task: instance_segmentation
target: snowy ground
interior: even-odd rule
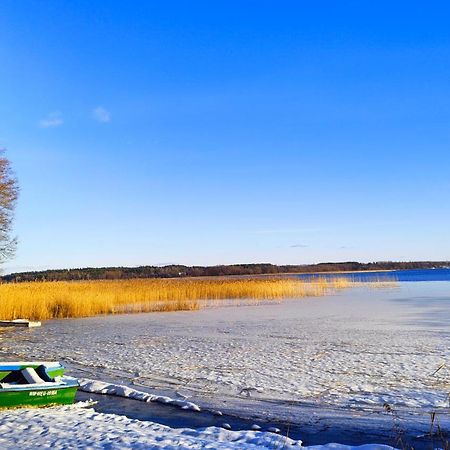
[[[284,448],[302,444],[272,433],[251,432],[232,432],[219,428],[209,428],[197,430],[187,429],[173,429],[155,423],[130,419],[124,416],[97,413],[93,409],[75,406],[36,410],[17,410],[5,413],[0,416],[0,448],[17,449],[37,448],[70,449],[82,448],[97,449],[178,449],[182,448],[191,449],[215,448],[220,449],[239,449],[244,447],[250,449],[265,449]]]
[[[326,446],[302,447],[300,442],[273,433],[252,431],[229,431],[222,428],[212,427],[200,429],[174,429],[154,423],[130,419],[124,416],[98,413],[82,404],[76,404],[69,407],[62,407],[37,411],[32,409],[12,411],[0,414],[0,447],[11,450],[36,448],[69,449],[83,448],[96,449],[169,449],[244,449],[252,450],[302,448],[309,450],[351,450],[351,447],[333,444]],[[358,448],[362,450],[388,450],[392,447],[368,445]]]
[[[48,322],[40,329],[7,331],[0,342],[2,358],[15,356],[20,359],[53,359],[65,361],[75,375],[132,386],[141,390],[191,401],[205,408],[262,421],[278,420],[300,425],[305,421],[305,412],[331,408],[344,414],[366,412],[368,417],[374,414],[383,414],[383,405],[387,403],[396,411],[422,417],[423,426],[428,422],[430,410],[440,412],[444,423],[448,414],[450,335],[450,299],[448,283],[426,282],[422,283],[402,283],[399,289],[383,290],[358,289],[323,298],[305,299],[261,306],[214,308],[203,311],[113,316]],[[314,419],[320,428],[320,416]]]

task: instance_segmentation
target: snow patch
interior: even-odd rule
[[[141,391],[122,385],[106,383],[101,381],[88,379],[79,379],[80,386],[80,390],[91,393],[113,395],[121,397],[129,398],[145,402],[156,402],[179,407],[185,410],[200,411],[200,407],[194,403],[186,400],[175,399],[165,396],[160,396]]]

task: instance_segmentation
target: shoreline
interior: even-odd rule
[[[71,375],[129,387],[138,391],[193,402],[201,408],[199,412],[96,393],[79,393],[81,401],[91,396],[100,402],[92,409],[99,413],[112,413],[134,420],[154,421],[173,427],[201,428],[229,423],[233,431],[248,430],[254,423],[266,431],[273,427],[281,429],[281,434],[300,439],[307,445],[335,442],[357,445],[372,443],[395,445],[394,423],[401,429],[406,442],[418,450],[429,450],[430,411],[437,411],[441,428],[448,432],[450,423],[448,408],[440,406],[445,400],[447,369],[443,369],[430,379],[430,375],[448,354],[445,340],[446,322],[442,322],[443,335],[438,338],[436,324],[424,331],[422,321],[412,324],[397,313],[418,312],[416,303],[396,302],[397,294],[388,290],[374,294],[369,291],[365,293],[349,290],[336,301],[332,295],[319,302],[308,298],[300,308],[296,301],[256,308],[238,308],[202,310],[195,314],[184,313],[104,316],[74,321],[53,321],[41,329],[19,329],[2,341],[3,356],[32,354],[36,358],[63,359]],[[430,284],[418,285],[412,299],[426,294],[449,303],[447,287]],[[433,310],[434,305],[424,301],[421,307],[425,314]],[[68,340],[74,350],[66,357]],[[216,410],[223,411],[221,416],[213,415]],[[394,412],[386,411],[385,404]]]
[[[273,418],[266,420],[256,416],[242,417],[231,411],[218,415],[213,411],[203,408],[201,412],[186,411],[169,405],[147,404],[131,399],[99,394],[89,394],[81,392],[77,396],[81,402],[91,398],[98,403],[92,407],[96,412],[117,414],[128,418],[159,423],[174,428],[188,428],[221,427],[225,423],[230,424],[232,431],[248,431],[255,425],[261,427],[261,431],[268,431],[272,429],[280,429],[279,434],[295,440],[301,440],[304,446],[324,445],[334,442],[344,445],[357,446],[371,444],[396,446],[398,437],[393,434],[393,421],[402,427],[402,438],[417,450],[428,450],[434,439],[425,435],[430,429],[429,411],[418,412],[405,408],[395,409],[395,419],[381,407],[373,410],[335,408],[325,405],[301,405],[301,417],[294,422]],[[260,410],[271,405],[262,403],[254,405],[253,410],[257,412],[258,405]]]

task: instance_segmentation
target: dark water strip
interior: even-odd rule
[[[268,431],[272,427],[280,428],[280,434],[296,440],[302,440],[304,445],[319,445],[334,442],[347,445],[380,444],[390,445],[399,448],[413,448],[417,450],[429,450],[436,447],[445,448],[445,443],[449,438],[448,433],[439,436],[436,426],[430,436],[430,419],[428,414],[402,410],[389,413],[385,411],[351,410],[342,410],[331,408],[323,408],[318,410],[316,406],[304,406],[301,420],[297,418],[296,423],[276,422],[265,422],[242,418],[225,414],[219,416],[209,411],[196,412],[183,410],[172,406],[145,402],[114,396],[88,393],[79,391],[77,395],[77,401],[85,401],[91,399],[97,402],[93,407],[97,412],[124,415],[133,419],[156,422],[174,428],[202,428],[212,426],[222,427],[224,423],[230,424],[232,430],[250,430],[253,424],[259,425],[262,431]]]

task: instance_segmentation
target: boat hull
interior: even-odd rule
[[[72,404],[74,401],[78,386],[78,382],[77,384],[64,386],[50,386],[43,388],[20,389],[14,390],[4,390],[0,389],[0,408],[34,407],[41,407],[48,406]]]

